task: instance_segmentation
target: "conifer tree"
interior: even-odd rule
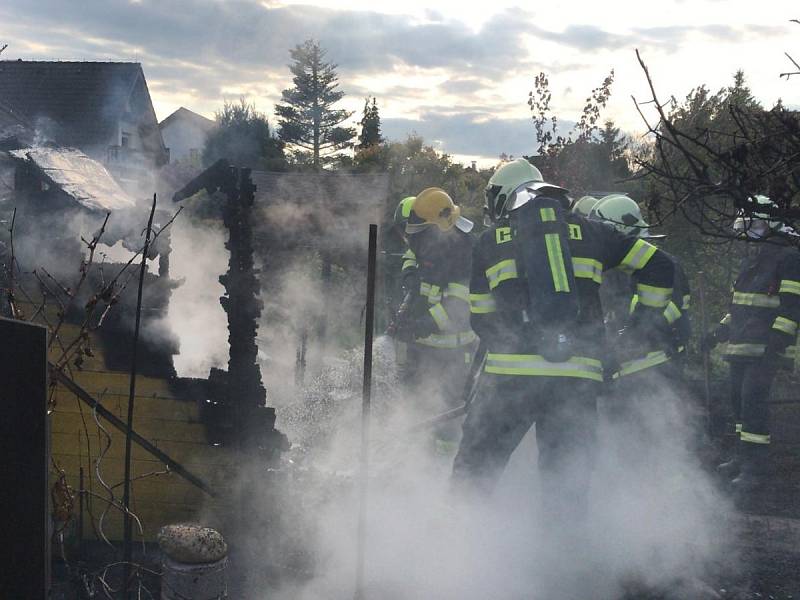
[[[360,123],[361,129],[359,136],[359,142],[357,148],[360,151],[379,145],[383,142],[380,130],[381,124],[378,106],[375,98],[373,96],[371,105],[369,98],[365,99],[365,103]]]
[[[280,125],[279,138],[295,149],[295,156],[302,162],[308,160],[316,170],[342,150],[352,147],[356,129],[341,125],[354,114],[350,111],[333,108],[343,97],[345,93],[338,89],[337,65],[324,60],[325,52],[315,40],[308,40],[289,51],[293,62],[288,66],[293,76],[293,87],[282,91],[282,103],[275,108]]]

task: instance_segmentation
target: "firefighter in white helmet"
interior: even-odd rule
[[[733,226],[738,235],[753,244],[733,284],[733,293],[729,310],[715,330],[704,336],[703,345],[707,350],[724,341],[723,357],[730,365],[732,411],[738,436],[733,458],[720,466],[720,472],[733,483],[735,490],[745,493],[761,490],[768,477],[769,451],[771,443],[768,400],[776,371],[793,366],[800,318],[800,254],[797,249],[798,233],[778,217],[779,207],[766,196],[756,196],[750,199],[750,204],[740,210]]]
[[[453,468],[453,487],[471,492],[490,492],[515,448],[535,421],[544,511],[567,518],[584,516],[592,467],[596,418],[596,400],[601,391],[603,379],[604,330],[598,290],[605,271],[618,266],[627,269],[645,292],[641,308],[659,318],[672,295],[673,265],[666,256],[645,240],[621,234],[612,228],[568,211],[569,201],[566,190],[543,182],[539,170],[522,158],[499,167],[488,183],[484,209],[489,225],[476,244],[473,257],[470,296],[473,328],[487,347],[484,388],[470,406],[463,427],[463,435]]]
[[[633,354],[621,355],[615,372],[606,374],[608,378],[622,379],[633,375],[657,372],[670,378],[673,384],[680,383],[686,347],[689,341],[691,329],[688,313],[691,301],[689,281],[679,262],[674,256],[664,253],[674,265],[674,277],[670,301],[663,311],[663,332],[666,337],[661,349],[642,355],[637,355],[636,349],[642,346],[634,343]],[[630,276],[622,271],[614,270],[606,277],[600,290],[608,336],[616,341],[618,334],[637,318],[640,297]],[[589,218],[607,223],[623,234],[650,241],[666,237],[651,233],[650,226],[643,218],[640,207],[633,199],[623,194],[611,194],[604,197],[591,208]],[[613,345],[619,350],[619,343],[615,341]],[[621,348],[621,354],[625,354],[626,348]]]

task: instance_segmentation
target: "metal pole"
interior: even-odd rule
[[[143,246],[142,257],[138,286],[131,368],[126,430],[123,505],[125,512],[124,518],[123,567],[124,571],[123,582],[125,599],[130,599],[130,582],[132,553],[132,520],[129,510],[130,498],[132,437],[137,366],[137,355],[141,316],[143,285],[147,267],[147,258],[153,221],[157,198],[154,194]]]
[[[373,342],[377,239],[377,225],[370,223],[369,231],[367,285],[367,291],[365,325],[364,360],[362,397],[362,428],[360,474],[360,505],[358,523],[356,588],[354,598],[360,600],[364,599],[364,572],[366,533],[366,510],[368,475],[368,458],[369,428],[371,405],[372,353]]]
[[[702,352],[705,406],[706,422],[706,430],[709,436],[711,435],[711,405],[710,382],[710,367],[709,352],[707,348],[703,348]],[[701,271],[697,273],[698,278],[698,284],[701,324],[701,331],[704,336],[707,329],[705,298],[705,293],[704,272]]]

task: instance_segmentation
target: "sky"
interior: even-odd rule
[[[614,69],[613,95],[603,115],[634,136],[645,131],[632,99],[649,100],[647,81],[635,55],[637,48],[650,70],[660,99],[681,98],[701,83],[715,90],[729,84],[736,69],[743,69],[757,98],[769,106],[781,97],[789,107],[800,107],[800,76],[788,80],[779,73],[794,70],[784,52],[800,60],[800,23],[800,3],[795,0],[663,0],[657,3],[639,0],[526,2],[503,0],[488,2],[443,1],[327,0],[296,2],[292,0],[3,0],[0,4],[0,46],[8,44],[2,59],[141,61],[159,120],[182,106],[211,117],[224,101],[244,96],[270,117],[282,90],[290,86],[289,49],[313,36],[327,51],[327,58],[338,65],[341,89],[347,94],[341,105],[354,111],[353,123],[358,119],[366,96],[377,97],[385,137],[401,140],[413,132],[461,162],[495,163],[501,153],[517,156],[534,152],[536,141],[527,99],[537,73],[548,73],[554,112],[565,124],[577,120],[588,94]]]

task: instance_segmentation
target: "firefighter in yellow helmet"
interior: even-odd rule
[[[406,212],[404,230],[409,249],[403,260],[404,300],[388,331],[407,344],[406,363],[403,375],[410,397],[423,403],[419,408],[430,415],[462,405],[464,388],[478,340],[471,328],[468,289],[471,264],[473,223],[460,214],[460,209],[443,189],[432,187],[422,191],[411,201],[405,199],[397,209]],[[436,432],[440,446],[451,444],[457,433],[451,425],[446,432]]]

